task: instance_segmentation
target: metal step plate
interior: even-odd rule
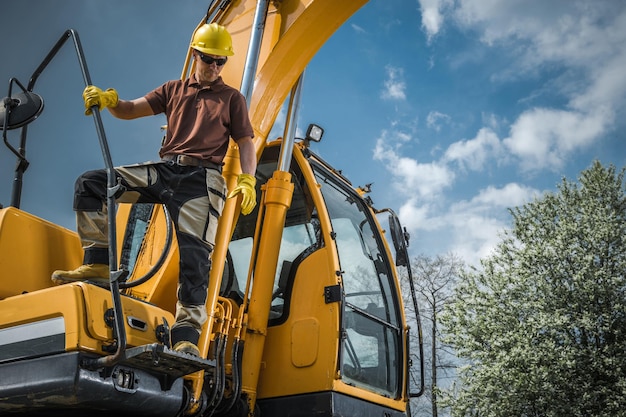
[[[153,373],[167,374],[170,378],[175,379],[201,370],[210,371],[215,368],[215,360],[210,360],[202,358],[189,354],[175,351],[168,348],[161,344],[156,343],[127,349],[125,352],[125,360],[121,362],[126,365],[138,368]]]

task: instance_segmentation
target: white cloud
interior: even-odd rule
[[[498,115],[497,115],[493,113],[484,113],[484,111],[481,115],[482,121],[485,126],[493,130],[497,130],[503,122]]]
[[[604,133],[607,127],[612,121],[613,116],[612,112],[600,108],[591,113],[584,113],[573,111],[536,108],[523,113],[511,127],[509,137],[503,140],[504,146],[515,156],[519,157],[522,169],[529,171],[545,169],[556,171],[560,170],[569,156],[574,152],[589,146]]]
[[[468,0],[455,3],[455,8],[444,9],[463,27],[479,31],[484,42],[490,45],[504,46],[513,59],[509,71],[515,78],[529,72],[542,71],[548,65],[556,65],[560,72],[559,78],[546,81],[549,91],[562,94],[568,100],[565,108],[532,108],[520,114],[510,127],[509,137],[503,140],[504,148],[518,158],[521,168],[526,171],[550,170],[558,172],[575,152],[586,149],[606,135],[614,125],[615,115],[626,106],[626,79],[623,75],[626,59],[626,3],[607,0],[584,1],[557,0],[546,2],[542,0]],[[471,169],[477,169],[485,161],[487,146],[495,146],[495,140],[486,142],[478,137],[470,141],[453,144],[447,151],[447,157]],[[577,77],[568,77],[575,72]],[[531,96],[537,92],[529,92]]]
[[[626,78],[623,71],[626,67],[626,48],[621,47],[616,49],[617,53],[609,59],[599,61],[602,63],[591,68],[590,83],[586,89],[577,95],[573,96],[569,104],[572,108],[579,109],[588,109],[600,106],[620,107],[624,106],[624,97],[626,94]],[[626,45],[626,39],[623,39],[623,45]],[[624,27],[626,27],[626,21],[624,21]]]
[[[501,188],[489,186],[469,200],[463,200],[446,206],[440,203],[424,202],[416,198],[408,199],[401,207],[399,213],[401,222],[414,238],[412,248],[420,253],[435,254],[445,252],[452,252],[458,255],[468,264],[477,266],[480,259],[490,255],[501,239],[501,233],[510,226],[510,216],[507,209],[520,206],[531,201],[541,193],[536,189],[515,183],[510,183]]]
[[[430,199],[439,195],[443,189],[451,185],[454,179],[454,173],[445,166],[436,162],[424,163],[419,163],[415,160],[410,158],[403,157],[398,159],[398,164],[396,167],[398,174],[402,179],[402,184],[406,186],[405,190],[409,191],[413,190],[417,191],[420,196]]]
[[[511,137],[505,143],[517,157],[529,158],[521,162],[525,169],[559,168],[574,149],[585,147],[598,140],[614,127],[614,112],[623,111],[626,106],[626,79],[623,75],[626,62],[626,3],[622,1],[602,0],[555,0],[547,2],[540,0],[467,0],[457,4],[452,13],[457,23],[464,27],[479,31],[487,44],[504,46],[512,60],[508,76],[518,77],[551,68],[558,75],[546,82],[546,91],[560,94],[568,100],[564,109],[533,109],[523,113],[511,127]]]
[[[441,159],[424,163],[402,155],[403,146],[408,142],[409,135],[396,131],[383,131],[376,144],[373,159],[382,161],[392,176],[393,186],[398,192],[399,216],[402,223],[413,237],[412,251],[433,255],[446,252],[452,252],[460,256],[466,263],[477,266],[480,259],[489,256],[501,239],[501,233],[509,227],[510,217],[508,209],[520,206],[532,200],[540,194],[539,190],[517,183],[508,183],[502,187],[486,186],[469,199],[449,203],[446,191],[454,185],[456,175],[449,164],[454,163],[474,169],[480,169],[501,152],[501,143],[494,132],[487,128],[482,128],[474,139],[458,142],[451,145]]]
[[[484,127],[473,140],[461,141],[451,145],[441,159],[422,164],[415,159],[402,155],[403,146],[410,141],[410,135],[400,131],[392,130],[383,131],[377,140],[373,156],[375,160],[382,161],[392,176],[392,184],[398,192],[399,216],[402,223],[416,239],[412,249],[419,252],[433,254],[452,251],[460,256],[469,264],[478,264],[479,259],[489,255],[500,239],[500,234],[508,225],[509,217],[508,208],[519,206],[533,199],[539,192],[533,188],[515,183],[510,183],[501,188],[490,186],[483,188],[472,198],[448,204],[445,192],[454,185],[456,176],[449,164],[454,162],[478,170],[491,159],[495,159],[502,145],[494,132]]]
[[[453,183],[455,175],[446,165],[437,162],[421,163],[414,159],[401,156],[398,150],[400,145],[399,143],[389,139],[389,135],[393,138],[394,134],[384,131],[381,136],[377,141],[374,151],[373,159],[382,161],[393,176],[394,180],[394,186],[404,193],[403,197],[409,199],[414,198],[416,195],[425,200],[430,200],[435,199],[440,196],[442,190],[448,187]]]
[[[398,215],[403,226],[407,228],[407,230],[414,230],[423,229],[433,224],[429,220],[430,205],[422,203],[420,206],[418,199],[414,197],[409,199],[400,207]]]
[[[500,150],[500,142],[496,134],[490,128],[482,128],[474,139],[463,141],[459,141],[454,143],[449,146],[444,155],[444,160],[452,162],[457,162],[463,169],[467,168],[476,171],[482,170],[487,161],[497,155]]]
[[[449,251],[454,253],[461,257],[466,263],[473,266],[477,266],[480,260],[490,255],[500,240],[500,235],[508,226],[506,221],[493,215],[480,215],[473,213],[469,213],[452,211],[446,215],[447,222],[451,225],[453,234]]]
[[[398,131],[394,131],[394,137],[398,139],[401,142],[407,142],[411,141],[412,137],[410,134],[404,132]]]
[[[449,223],[454,229],[452,251],[458,254],[469,263],[477,264],[480,259],[489,255],[500,241],[502,232],[509,227],[510,216],[508,212],[509,208],[517,207],[529,202],[539,196],[540,192],[534,188],[514,183],[510,183],[501,188],[490,186],[482,190],[474,197],[468,201],[461,201],[452,205],[446,216]]]
[[[406,97],[405,89],[406,91],[406,84],[403,78],[404,74],[402,69],[394,67],[388,65],[386,68],[387,78],[384,82],[384,89],[381,94],[382,99],[397,100],[404,100]]]
[[[435,111],[431,111],[427,116],[426,121],[429,128],[433,129],[438,132],[440,131],[441,127],[441,123],[449,123],[451,119],[449,115]]]
[[[462,26],[477,29],[482,33],[483,40],[487,43],[529,41],[528,58],[534,55],[540,61],[552,60],[587,66],[594,66],[590,59],[611,55],[615,49],[624,39],[624,3],[611,0],[595,0],[591,1],[573,0],[552,0],[548,2],[541,0],[464,0],[454,11],[454,17]]]
[[[400,207],[399,216],[402,223],[412,236],[411,248],[418,253],[433,255],[446,252],[452,252],[460,256],[467,264],[477,266],[480,259],[489,256],[501,239],[502,232],[510,226],[510,215],[507,209],[523,205],[531,201],[541,193],[536,189],[515,183],[510,183],[501,188],[489,186],[470,199],[460,201],[447,205],[442,201],[425,201],[415,197],[407,199]]]
[[[465,33],[477,33],[485,44],[494,47],[487,51],[506,55],[507,67],[492,75],[491,79],[503,84],[512,81],[532,81],[533,86],[517,104],[523,110],[505,115],[481,113],[483,126],[472,139],[458,141],[449,145],[440,159],[420,162],[404,154],[402,145],[408,142],[386,131],[377,141],[375,158],[386,163],[397,188],[406,192],[398,195],[401,221],[418,240],[411,246],[413,251],[437,253],[453,251],[471,264],[490,254],[501,238],[500,233],[510,225],[510,215],[507,209],[520,206],[539,196],[540,190],[515,182],[499,187],[487,184],[480,190],[460,201],[448,202],[460,170],[482,171],[491,164],[505,165],[514,162],[525,172],[546,170],[561,173],[580,151],[589,150],[614,129],[616,120],[626,109],[626,47],[626,2],[609,0],[419,0],[422,17],[422,27],[429,41],[444,30],[446,24],[458,24]],[[402,74],[388,67],[385,99],[406,99]],[[444,123],[449,123],[456,114],[446,108],[446,114],[433,111],[425,119],[426,127],[438,131]],[[450,57],[448,62],[476,63],[485,56],[477,57],[468,52],[474,60],[459,61],[457,56]],[[547,104],[531,106],[542,101]],[[392,91],[403,92],[393,96]]]
[[[445,0],[419,0],[421,12],[422,12],[422,27],[425,31],[429,40],[436,35],[437,35],[443,26],[444,17],[442,12],[443,8],[450,2]]]
[[[491,207],[501,207],[510,208],[520,206],[539,196],[540,192],[534,188],[516,183],[510,183],[501,188],[490,186],[480,191],[478,195],[473,198],[470,202],[471,206],[480,208]]]
[[[352,22],[351,26],[355,32],[360,33],[366,33],[366,30],[360,26],[353,23]]]
[[[532,193],[528,188],[515,184],[510,184],[501,189],[490,187],[482,191],[474,199],[448,205],[443,191],[454,183],[455,175],[444,160],[421,163],[414,159],[401,156],[400,152],[403,142],[394,140],[396,133],[385,131],[378,140],[374,152],[374,159],[382,161],[393,176],[394,187],[403,193],[398,195],[402,202],[399,211],[399,216],[402,223],[413,237],[412,249],[419,252],[432,254],[451,251],[459,255],[469,264],[477,264],[480,258],[488,255],[498,241],[499,233],[507,226],[503,214],[507,214],[504,207],[520,204]]]

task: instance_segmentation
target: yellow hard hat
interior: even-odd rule
[[[191,47],[198,50],[203,53],[208,54],[222,56],[230,56],[234,55],[232,44],[232,39],[226,28],[216,23],[212,23],[210,24],[205,24],[197,29],[192,39]]]

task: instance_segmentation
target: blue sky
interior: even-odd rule
[[[573,180],[596,159],[607,165],[626,166],[625,121],[626,85],[626,3],[620,0],[371,0],[339,29],[313,60],[306,72],[299,122],[300,132],[312,121],[325,127],[325,138],[312,149],[350,178],[355,186],[373,182],[372,198],[377,208],[393,207],[412,235],[410,253],[432,255],[454,252],[471,264],[488,254],[511,221],[507,210],[555,189],[563,176]],[[93,83],[99,86],[116,88],[122,98],[136,98],[169,79],[179,78],[191,33],[204,14],[207,1],[119,0],[24,0],[5,3],[0,19],[4,43],[0,77],[0,96],[6,96],[9,77],[17,77],[25,86],[34,70],[66,29],[73,28],[79,33]],[[92,118],[84,116],[81,93],[84,86],[74,50],[69,42],[40,77],[34,90],[46,101],[43,114],[28,128],[27,157],[31,164],[25,175],[21,208],[74,230],[72,199],[74,179],[83,171],[104,166]],[[117,120],[104,111],[103,122],[115,165],[155,160],[161,137],[162,116],[130,121]],[[0,151],[0,204],[9,205],[16,158],[4,147]],[[19,131],[9,131],[8,140],[17,147]]]

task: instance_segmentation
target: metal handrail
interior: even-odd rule
[[[122,186],[116,179],[115,172],[98,105],[91,108],[107,173],[107,205],[110,209],[108,210],[109,248],[110,290],[113,303],[117,347],[115,353],[98,359],[85,361],[85,366],[92,368],[98,368],[104,366],[110,366],[118,362],[123,358],[127,343],[125,325],[118,281],[124,278],[127,272],[117,270],[116,211],[111,208],[115,206],[115,196]],[[85,86],[92,85],[81,43],[77,31],[68,28],[63,34],[31,76],[27,89],[31,92],[39,76],[59,51],[68,39],[72,38],[77,55]],[[25,146],[26,134],[25,127],[22,131],[21,147]]]

